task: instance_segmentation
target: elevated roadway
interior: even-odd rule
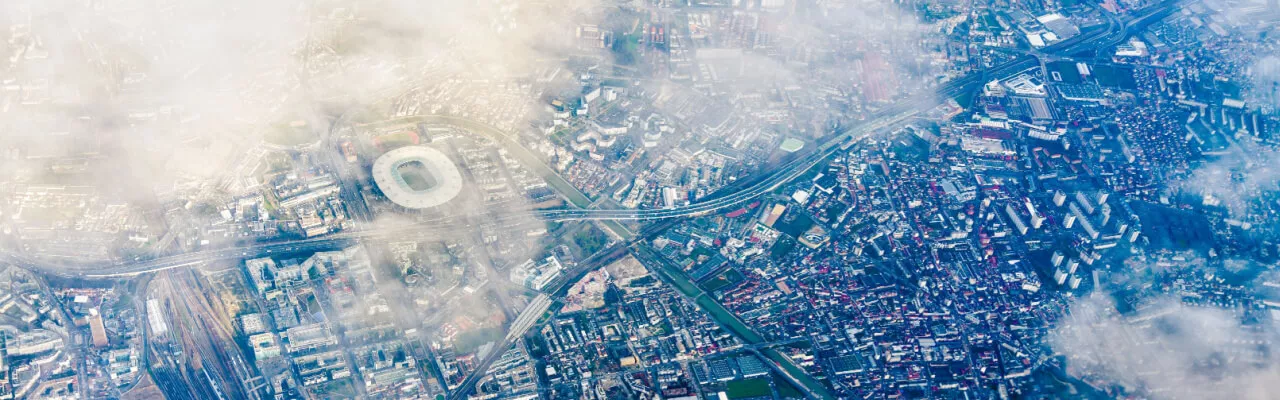
[[[686,206],[657,210],[593,210],[578,209],[541,211],[539,215],[548,220],[580,220],[601,219],[624,220],[661,220],[634,239],[613,246],[601,253],[615,256],[630,246],[671,226],[677,218],[708,213],[735,206],[768,192],[800,176],[836,152],[862,140],[879,130],[897,125],[937,105],[937,99],[919,99],[884,110],[867,123],[847,129],[822,145],[814,152],[787,164],[777,172],[755,180],[748,180],[716,193],[710,199]],[[1041,49],[1049,54],[1071,55],[1116,45],[1147,25],[1171,13],[1177,1],[1168,1],[1150,8],[1123,22],[1113,18],[1108,32],[1078,38]],[[1038,56],[1028,55],[977,75],[969,76],[945,85],[939,92],[939,98],[948,98],[959,94],[991,79],[998,79],[1039,66]],[[806,397],[812,399],[834,398],[824,387],[811,385],[812,378],[800,370],[793,371],[779,362],[786,359],[763,354],[772,343],[750,343],[748,350],[765,360],[771,368],[804,392]],[[500,354],[490,354],[468,376],[460,386],[448,396],[449,400],[464,399]],[[504,351],[531,326],[524,324],[513,324],[512,330],[494,352]],[[556,295],[584,271],[573,271],[553,285],[552,295]],[[595,262],[583,262],[589,266],[599,265]]]
[[[876,113],[866,122],[844,129],[809,153],[773,171],[741,180],[697,203],[664,209],[642,210],[584,209],[539,210],[493,218],[485,222],[512,228],[531,227],[544,221],[598,220],[603,221],[656,221],[633,239],[618,243],[602,252],[610,256],[582,264],[595,267],[624,253],[627,248],[677,223],[680,218],[702,215],[739,206],[796,179],[837,152],[881,131],[897,126],[936,106],[940,99],[953,97],[993,79],[999,79],[1039,66],[1042,58],[1071,56],[1114,46],[1174,11],[1177,1],[1167,1],[1122,18],[1113,18],[1107,31],[1080,36],[1020,57],[996,67],[949,82],[938,89],[935,96],[918,98],[896,104]],[[321,251],[348,246],[364,240],[387,238],[441,237],[472,226],[466,222],[442,221],[398,227],[361,229],[318,238],[269,243],[259,243],[203,250],[131,262],[107,263],[63,263],[12,252],[0,252],[0,260],[55,275],[88,279],[118,278],[212,262]],[[507,335],[448,398],[453,399],[465,398],[495,360],[530,328],[547,305],[545,299],[519,317]],[[341,172],[344,200],[359,207],[352,216],[363,223],[373,219],[359,195],[358,184],[339,159],[334,155],[328,162]],[[583,271],[575,270],[553,285],[552,295],[556,296]],[[821,398],[826,396],[806,390],[808,398]],[[801,376],[783,375],[795,383],[800,383]],[[324,139],[330,143],[334,132],[329,131]],[[756,353],[761,348],[752,346],[748,349]],[[570,199],[580,207],[581,199]]]
[[[772,171],[738,181],[699,202],[671,208],[639,210],[601,209],[581,209],[533,210],[523,215],[533,215],[533,219],[515,216],[498,218],[488,222],[513,227],[531,222],[521,220],[566,221],[600,220],[605,221],[643,221],[666,220],[703,215],[741,205],[794,180],[842,149],[884,130],[901,124],[940,104],[938,100],[956,96],[992,79],[1002,78],[1039,66],[1037,56],[1027,55],[980,73],[953,80],[939,88],[935,94],[916,98],[896,104],[880,111],[863,123],[851,126],[834,135],[811,152]],[[246,245],[203,250],[131,262],[105,263],[81,263],[59,262],[13,252],[0,253],[0,260],[56,275],[86,278],[102,278],[123,277],[214,261],[261,257],[289,253],[303,253],[350,245],[362,239],[420,237],[443,235],[469,226],[465,223],[440,222],[389,228],[366,228],[318,238]],[[1080,37],[1043,48],[1039,53],[1044,54],[1072,55],[1117,45],[1148,25],[1172,13],[1178,1],[1167,1],[1135,13],[1125,19],[1114,21],[1110,30]],[[344,192],[355,191],[354,184],[344,184]],[[353,199],[354,203],[363,204],[362,199]]]

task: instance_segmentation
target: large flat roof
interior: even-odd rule
[[[378,187],[389,200],[400,206],[413,209],[421,209],[433,207],[449,202],[461,192],[462,184],[462,177],[455,164],[443,153],[433,148],[422,146],[406,146],[385,153],[376,160],[372,168],[373,178]],[[423,190],[415,190],[406,182],[399,168],[409,162],[418,162],[424,166],[434,184]]]

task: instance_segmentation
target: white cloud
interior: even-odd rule
[[[0,136],[5,146],[24,153],[0,168],[10,180],[39,174],[42,164],[29,161],[30,156],[75,156],[90,153],[105,156],[98,180],[106,187],[121,183],[144,189],[209,178],[226,170],[223,163],[259,140],[271,125],[304,118],[323,124],[318,106],[334,104],[368,104],[430,83],[428,78],[489,77],[497,84],[529,75],[541,60],[555,61],[560,49],[552,38],[567,38],[587,1],[554,2],[485,0],[480,2],[388,0],[361,1],[349,0],[301,1],[198,0],[174,2],[149,0],[18,0],[0,2],[0,35],[12,33],[0,47],[0,74],[7,88],[0,92]]]
[[[1280,56],[1268,55],[1257,59],[1249,69],[1249,74],[1251,78],[1249,94],[1249,100],[1260,105],[1265,105],[1273,108],[1280,107]]]
[[[1242,324],[1240,317],[1226,310],[1211,307],[1199,308],[1181,305],[1175,298],[1167,297],[1141,306],[1134,316],[1118,316],[1114,302],[1099,295],[1074,302],[1070,314],[1053,334],[1050,343],[1055,351],[1068,357],[1069,371],[1087,380],[1104,384],[1117,383],[1132,393],[1143,394],[1155,399],[1272,399],[1280,390],[1280,366],[1267,350],[1277,337],[1277,332],[1268,326]]]
[[[1242,143],[1242,148],[1224,157],[1199,167],[1188,177],[1180,181],[1174,182],[1172,186],[1204,196],[1204,203],[1210,205],[1220,205],[1225,207],[1238,217],[1250,212],[1252,203],[1263,193],[1280,190],[1280,151],[1248,143]]]

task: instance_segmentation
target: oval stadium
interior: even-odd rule
[[[372,168],[373,179],[378,187],[390,201],[400,206],[411,209],[422,209],[434,207],[449,202],[461,192],[462,177],[455,164],[443,153],[433,148],[422,146],[406,146],[385,153],[376,160]]]

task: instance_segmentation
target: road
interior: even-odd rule
[[[896,126],[937,105],[939,100],[956,96],[976,85],[997,78],[1005,77],[1040,65],[1035,55],[1026,55],[996,68],[954,80],[940,88],[935,95],[925,96],[891,106],[877,113],[865,123],[850,127],[832,137],[809,154],[787,163],[771,172],[764,172],[758,177],[742,179],[696,203],[664,209],[630,210],[608,209],[583,209],[529,210],[527,214],[546,221],[648,221],[700,216],[741,205],[801,176],[833,154],[882,130]],[[198,251],[132,262],[78,264],[60,263],[11,252],[0,253],[0,260],[58,275],[87,278],[123,277],[214,261],[269,256],[284,253],[313,251],[350,245],[361,239],[447,234],[467,226],[454,222],[432,222],[424,224],[390,228],[360,228],[319,238],[279,242],[272,242]],[[1171,13],[1179,0],[1170,0],[1137,13],[1126,20],[1113,22],[1111,30],[1090,35],[1085,35],[1041,49],[1040,54],[1051,55],[1055,54],[1068,55],[1114,46],[1153,22]],[[344,192],[354,192],[354,184],[344,178]],[[512,221],[496,220],[487,222],[498,224],[521,224],[512,217]],[[455,117],[449,117],[451,123],[464,123]],[[362,199],[353,199],[356,204],[363,204]],[[358,214],[362,214],[368,209],[362,208]]]
[[[533,327],[539,318],[549,309],[553,302],[550,298],[544,294],[536,297],[519,315],[512,323],[509,331],[502,341],[495,343],[491,349],[467,376],[447,398],[447,400],[458,400],[465,399],[486,374],[491,365],[503,356],[513,344],[522,337],[529,328]]]
[[[746,345],[746,349],[759,357],[773,370],[793,386],[804,393],[808,399],[834,399],[835,397],[828,389],[779,351],[769,347],[773,342],[766,341],[765,337],[751,329],[748,325],[693,282],[683,271],[667,262],[658,254],[649,247],[639,247],[636,256],[659,278],[670,285],[684,298],[704,311],[715,322]]]
[[[401,123],[430,123],[451,125],[462,128],[469,132],[479,133],[500,144],[523,165],[544,179],[554,190],[565,198],[576,209],[592,209],[594,204],[588,196],[545,163],[542,159],[520,143],[514,135],[480,121],[464,117],[445,115],[417,115],[397,118],[389,121],[383,121],[376,124]],[[601,222],[604,228],[625,240],[634,234],[614,219],[601,218],[596,220]],[[538,216],[544,219],[556,220],[547,216]],[[562,221],[575,220],[574,218],[566,218]]]
[[[1178,0],[1170,0],[1135,13],[1123,20],[1113,19],[1108,31],[1078,37],[1049,46],[996,67],[949,82],[932,95],[899,103],[877,112],[864,123],[849,127],[833,136],[811,152],[767,173],[741,180],[696,203],[664,209],[632,210],[581,208],[590,203],[567,191],[571,201],[580,208],[551,210],[531,210],[527,212],[544,221],[649,221],[662,220],[656,225],[669,226],[681,218],[704,215],[742,205],[803,175],[835,153],[879,132],[899,125],[936,106],[939,100],[954,97],[979,84],[1005,77],[1039,66],[1041,57],[1067,56],[1115,46],[1153,22],[1172,13]],[[134,262],[83,264],[57,263],[12,252],[0,253],[0,260],[58,275],[85,278],[123,277],[222,260],[244,259],[293,253],[306,253],[348,246],[364,239],[417,237],[446,235],[473,224],[466,222],[447,222],[374,229],[357,229],[320,238],[246,245],[204,250]],[[496,358],[532,324],[520,323],[508,336],[465,381],[473,386]],[[355,180],[342,166],[343,162],[334,153],[326,162],[339,173],[345,196],[360,196]],[[363,200],[357,197],[343,198],[357,208],[352,213],[357,221],[369,221],[371,216]],[[653,234],[640,235],[616,245],[602,253],[614,254]],[[566,273],[566,279],[553,285],[553,294],[558,292],[582,271]],[[500,218],[485,223],[518,225],[526,222]],[[568,183],[552,172],[547,178],[558,187]],[[471,389],[464,384],[449,397],[460,398]],[[336,128],[325,133],[324,141],[331,146]],[[804,377],[792,377],[788,370],[782,372],[791,380],[802,382]],[[601,265],[596,262],[584,262],[584,266]],[[467,123],[450,116],[456,124]],[[341,120],[333,126],[344,126]]]
[[[0,254],[0,259],[52,274],[84,278],[101,278],[122,277],[215,261],[243,258],[254,258],[289,253],[299,253],[340,247],[354,243],[358,240],[382,237],[408,237],[447,234],[470,225],[451,221],[435,221],[427,223],[388,228],[369,228],[352,230],[318,238],[255,244],[197,251],[133,262],[74,264],[54,262],[11,252]],[[647,221],[703,215],[745,203],[801,175],[835,152],[853,137],[859,140],[882,128],[901,122],[914,115],[914,110],[859,126],[842,133],[809,156],[797,159],[761,179],[739,181],[755,183],[741,188],[731,187],[721,191],[724,195],[715,195],[709,200],[674,208],[651,210],[565,209],[557,210],[529,210],[528,214],[545,221],[581,221],[586,220],[619,221],[624,220]],[[485,222],[498,224],[523,223],[513,216]]]
[[[609,264],[627,254],[630,247],[642,241],[647,235],[642,235],[625,242],[618,243],[589,257],[563,273],[561,277],[549,284],[544,292],[549,294],[540,295],[513,320],[504,339],[493,347],[493,351],[480,361],[457,388],[449,394],[449,400],[464,399],[485,375],[491,365],[531,328],[535,326],[537,321],[552,305],[551,297],[561,298],[573,283],[584,274]],[[665,229],[648,231],[650,236]]]

